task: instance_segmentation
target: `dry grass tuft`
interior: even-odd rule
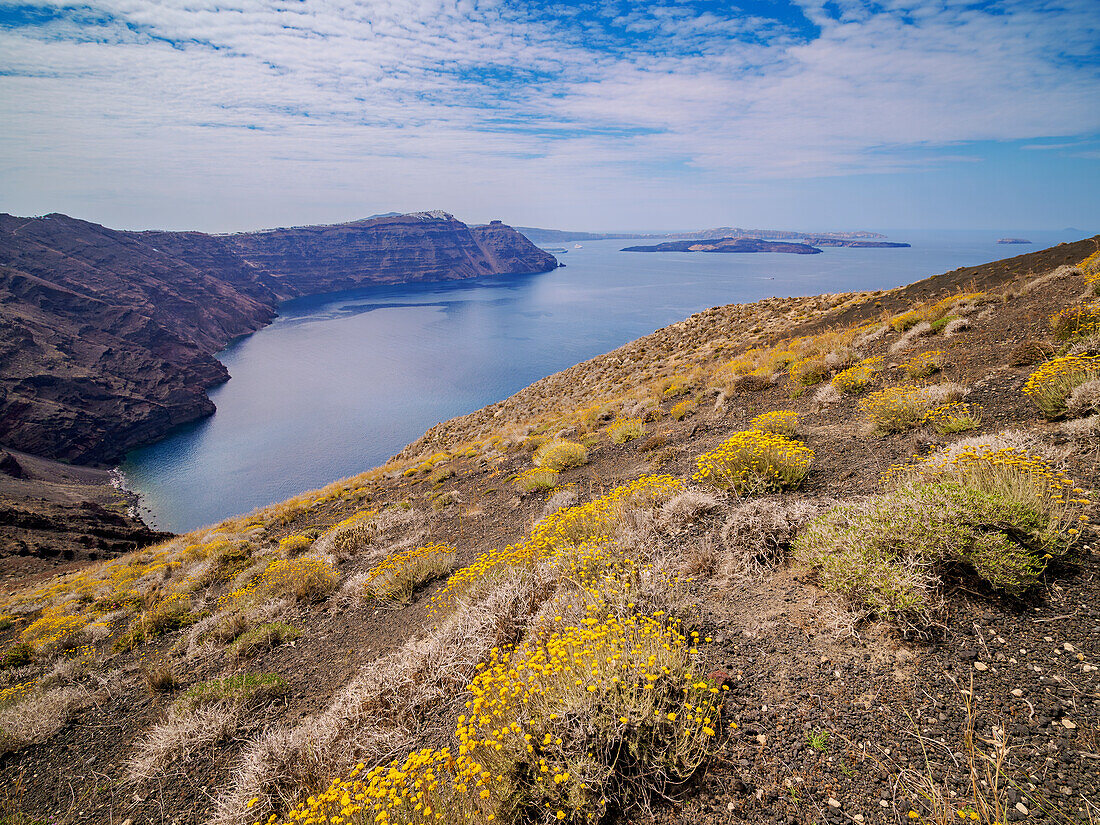
[[[0,755],[20,750],[30,745],[47,741],[77,713],[95,702],[95,696],[82,686],[68,685],[47,690],[34,692],[11,704],[0,708]]]

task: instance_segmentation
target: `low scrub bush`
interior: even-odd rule
[[[790,364],[788,372],[793,383],[801,388],[819,383],[829,376],[831,370],[824,357],[819,355],[801,359]]]
[[[177,714],[216,704],[233,707],[263,704],[285,694],[287,690],[286,680],[275,674],[244,673],[231,676],[212,679],[198,683],[185,692],[176,702],[173,709]]]
[[[300,602],[320,602],[329,596],[339,583],[339,574],[330,564],[317,558],[300,557],[295,559],[279,559],[271,562],[261,574],[243,587],[233,591],[223,597],[223,601],[234,605],[253,604],[264,600],[283,597],[291,597]]]
[[[718,687],[700,674],[694,639],[660,616],[607,616],[594,606],[577,626],[561,623],[537,643],[493,650],[489,660],[471,684],[468,712],[456,718],[454,733],[459,748],[422,749],[361,774],[361,767],[311,798],[285,821],[328,821],[345,817],[353,821],[510,821],[521,811],[537,812],[551,821],[597,821],[611,810],[626,810],[688,777],[700,766],[718,729],[721,695]]]
[[[792,547],[796,559],[815,571],[824,588],[846,595],[864,611],[917,629],[931,622],[940,602],[940,577],[954,567],[968,568],[994,588],[1019,596],[1041,576],[1049,560],[1068,551],[1078,537],[1089,503],[1083,490],[1041,458],[1003,437],[978,439],[946,448],[911,466],[893,468],[885,478],[892,491],[858,502],[839,505],[803,528]]]
[[[902,365],[907,378],[914,379],[929,377],[942,370],[946,363],[946,353],[939,350],[932,350],[915,355]]]
[[[940,576],[953,566],[965,565],[995,588],[1019,595],[1039,578],[1046,566],[1050,546],[1047,520],[1039,513],[1004,497],[947,481],[907,485],[862,502],[839,505],[801,530],[792,547],[795,559],[813,570],[824,588],[847,596],[860,610],[909,627],[922,628],[931,622],[940,604]]]
[[[1076,486],[1072,479],[1057,470],[1044,458],[1031,452],[1025,447],[1002,435],[962,441],[934,453],[916,464],[891,469],[885,476],[886,482],[896,484],[938,482],[954,483],[1001,499],[1038,514],[1044,524],[1043,533],[1039,534],[1044,551],[1055,555],[1063,553],[1078,537],[1080,524],[1088,520],[1085,513],[1090,503],[1084,489]]]
[[[610,440],[616,444],[621,444],[644,435],[646,431],[643,420],[639,418],[631,418],[617,420],[606,428],[606,432]]]
[[[514,485],[522,492],[528,493],[540,490],[548,490],[553,488],[557,485],[559,478],[559,471],[546,467],[528,469],[518,474],[513,481]]]
[[[873,357],[861,361],[855,365],[840,372],[831,379],[832,386],[842,393],[851,394],[859,394],[865,391],[872,383],[880,370],[883,361],[883,357]]]
[[[1049,321],[1051,330],[1057,340],[1064,341],[1090,337],[1100,334],[1100,303],[1093,302],[1066,308],[1050,316]]]
[[[199,616],[191,611],[191,598],[185,594],[173,594],[156,603],[147,611],[134,618],[126,632],[114,642],[114,650],[129,650],[151,638],[173,630],[177,630],[197,621]]]
[[[302,632],[290,624],[283,622],[269,622],[257,626],[241,634],[232,644],[230,650],[232,654],[238,658],[249,658],[257,654],[274,648],[300,637]]]
[[[779,434],[760,430],[748,430],[735,433],[723,442],[716,450],[703,454],[696,459],[697,470],[693,476],[694,480],[731,490],[742,495],[795,488],[806,477],[815,454],[802,443]]]
[[[1100,378],[1090,380],[1076,387],[1066,401],[1067,412],[1070,416],[1077,417],[1087,416],[1094,413],[1100,413]]]
[[[961,402],[955,402],[934,407],[924,415],[924,422],[940,435],[947,435],[977,429],[981,423],[981,410],[978,405]]]
[[[953,383],[928,387],[905,385],[888,388],[871,394],[860,402],[860,408],[871,431],[876,434],[883,435],[914,428],[922,424],[925,416],[933,407],[959,399],[963,393],[963,388]]]
[[[1087,382],[1100,378],[1100,354],[1091,355],[1082,354],[1062,356],[1046,362],[1030,375],[1022,390],[1047,418],[1054,419],[1064,416],[1067,412],[1067,400],[1076,388]]]
[[[696,408],[696,402],[691,399],[687,399],[676,404],[670,409],[669,414],[673,419],[679,421],[683,419],[694,412]]]
[[[313,542],[313,538],[309,536],[300,534],[288,536],[280,540],[279,544],[279,548],[281,552],[289,556],[299,555],[309,549]]]
[[[1100,250],[1091,255],[1079,264],[1079,268],[1085,276],[1086,282],[1089,286],[1093,294],[1100,296]]]
[[[34,648],[28,642],[17,642],[9,647],[0,658],[0,669],[20,668],[30,664],[34,657]]]
[[[689,393],[695,382],[695,378],[690,375],[680,375],[674,375],[664,379],[658,384],[658,388],[663,397],[670,398]]]
[[[759,392],[767,389],[774,385],[770,377],[756,374],[742,375],[732,382],[732,390],[739,393],[746,392]]]
[[[564,439],[554,439],[539,447],[532,456],[532,463],[537,467],[543,467],[559,471],[584,464],[587,460],[587,449],[581,444]]]
[[[29,645],[37,652],[46,652],[72,650],[85,642],[88,617],[69,614],[59,607],[47,607],[42,613],[40,617],[21,631],[19,640]]]
[[[772,411],[755,416],[751,421],[748,428],[772,433],[788,437],[794,437],[799,431],[799,416],[791,411]]]
[[[401,603],[409,601],[414,591],[421,585],[450,571],[457,555],[455,548],[445,544],[434,543],[393,554],[369,570],[362,587],[369,597],[381,600]]]

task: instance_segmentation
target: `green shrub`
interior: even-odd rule
[[[259,625],[241,634],[230,647],[230,651],[238,658],[248,658],[266,650],[270,650],[287,642],[298,638],[302,635],[298,629],[284,622],[272,622]]]
[[[244,673],[227,677],[210,679],[197,684],[184,693],[175,704],[177,712],[185,712],[201,707],[216,704],[234,706],[257,705],[287,693],[287,681],[276,674],[264,674]]]
[[[612,442],[616,444],[621,444],[644,435],[646,431],[643,420],[639,418],[631,418],[617,420],[606,428],[607,435]]]
[[[1067,400],[1076,388],[1092,380],[1100,378],[1100,354],[1082,354],[1059,357],[1045,363],[1029,376],[1023,391],[1048,419],[1060,418],[1067,413]]]
[[[968,568],[995,589],[1019,596],[1038,580],[1051,557],[1065,551],[1077,530],[1067,531],[1061,521],[1007,493],[980,490],[951,479],[927,483],[909,482],[888,493],[861,502],[838,505],[805,527],[792,545],[793,558],[812,569],[825,589],[843,594],[865,612],[912,627],[927,626],[941,601],[941,575],[954,568]]]
[[[557,485],[559,477],[558,471],[547,467],[529,469],[518,474],[513,480],[513,484],[522,492],[528,493],[543,490],[551,489]]]
[[[25,666],[31,663],[34,653],[34,649],[32,645],[26,642],[17,642],[6,650],[0,660],[0,669],[16,668]]]

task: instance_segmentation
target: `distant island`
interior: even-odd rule
[[[866,231],[810,232],[787,230],[763,229],[747,229],[727,226],[693,231],[654,233],[601,233],[526,227],[515,227],[519,232],[536,244],[555,244],[567,242],[630,239],[672,240],[685,239],[712,240],[739,238],[770,240],[811,241],[815,239],[834,241],[877,239],[885,238],[883,234]],[[908,244],[888,244],[894,246],[908,246]],[[835,243],[823,243],[819,245],[838,245]]]
[[[1012,238],[1008,237],[1006,238],[1001,238],[996,241],[997,244],[1030,244],[1033,242],[1027,239],[1017,238]]]
[[[819,247],[844,247],[867,248],[910,248],[911,244],[903,242],[873,241],[865,240],[853,240],[832,236],[806,236],[801,239],[804,243]]]
[[[637,246],[627,247],[621,250],[625,252],[701,252],[724,253],[747,253],[770,252],[794,254],[820,254],[821,250],[808,244],[768,241],[746,238],[723,238],[714,240],[691,240],[667,242],[650,246]]]

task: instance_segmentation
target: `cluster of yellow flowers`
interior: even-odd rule
[[[696,402],[692,399],[686,399],[670,407],[669,414],[674,420],[679,421],[691,414],[696,409]]]
[[[313,539],[305,535],[298,534],[285,537],[280,539],[279,546],[281,552],[291,555],[303,552],[309,548],[313,543]]]
[[[926,414],[935,404],[937,397],[929,388],[910,385],[902,385],[884,389],[870,394],[860,402],[860,410],[872,425],[874,430],[881,434],[903,431],[920,425]]]
[[[625,506],[651,504],[670,497],[683,490],[683,482],[665,474],[642,477],[586,504],[562,508],[539,521],[526,541],[500,549],[495,548],[478,556],[472,564],[455,572],[435,598],[437,605],[449,603],[453,598],[472,589],[486,586],[515,568],[550,559],[562,551],[573,550],[583,544],[598,544],[609,540]]]
[[[609,438],[613,443],[621,444],[645,434],[646,430],[643,419],[639,418],[618,419],[606,428],[606,432]]]
[[[792,438],[799,430],[799,417],[794,411],[771,411],[754,417],[749,424],[750,429],[774,433]]]
[[[450,570],[457,555],[455,548],[443,543],[433,543],[392,554],[369,570],[363,586],[366,592],[373,597],[385,600],[406,600],[417,586]]]
[[[1049,321],[1051,329],[1056,338],[1063,341],[1079,338],[1084,338],[1100,334],[1100,303],[1094,302],[1066,308],[1050,316]]]
[[[955,450],[948,448],[934,452],[913,466],[891,468],[883,477],[887,483],[946,480],[1015,502],[1049,519],[1048,530],[1063,537],[1067,549],[1079,534],[1080,524],[1089,521],[1086,512],[1091,502],[1084,489],[1077,487],[1074,481],[1053,467],[1046,459],[1018,448],[984,445]]]
[[[922,378],[930,376],[943,369],[946,361],[946,353],[941,350],[932,350],[915,355],[901,365],[908,378]]]
[[[882,367],[883,359],[880,355],[859,361],[856,365],[844,370],[834,376],[831,381],[832,385],[840,392],[851,394],[857,394],[862,392],[872,383]]]
[[[713,451],[702,454],[696,460],[697,470],[693,476],[694,480],[733,490],[740,494],[751,494],[770,490],[777,491],[795,487],[804,479],[815,456],[815,452],[801,442],[776,433],[757,429],[735,432]]]
[[[1100,250],[1089,256],[1078,265],[1083,273],[1087,282],[1093,289],[1094,293],[1100,295]]]
[[[34,679],[28,681],[13,684],[0,690],[0,709],[10,703],[14,703],[26,697],[30,693],[37,683]]]
[[[898,332],[903,332],[923,321],[932,323],[945,317],[952,309],[961,304],[978,300],[984,297],[985,293],[981,292],[961,293],[949,296],[929,305],[920,306],[906,312],[893,317],[890,321],[891,327]]]
[[[557,484],[559,477],[558,471],[547,467],[539,467],[526,470],[517,474],[513,480],[514,485],[523,492],[532,492],[536,490],[552,489]]]
[[[581,444],[564,439],[553,439],[540,446],[533,454],[532,461],[535,466],[559,470],[581,465],[587,460],[587,449]]]
[[[923,421],[939,434],[944,435],[975,429],[981,425],[981,409],[979,405],[962,402],[954,402],[934,407],[924,414]]]
[[[263,572],[245,585],[222,596],[220,600],[223,604],[228,603],[235,605],[252,604],[267,598],[290,596],[308,601],[331,592],[339,578],[337,571],[328,563],[320,559],[309,557],[301,557],[293,559],[278,559],[271,561]]]
[[[20,640],[36,649],[65,649],[73,646],[83,639],[83,632],[89,623],[89,619],[83,615],[70,614],[65,611],[66,607],[50,607],[45,609],[39,618],[23,630],[20,635]]]
[[[1088,381],[1100,378],[1100,354],[1092,355],[1081,354],[1058,357],[1044,363],[1030,375],[1024,387],[1023,391],[1047,418],[1056,418],[1066,413],[1066,401],[1075,389]]]
[[[619,750],[627,746],[639,765],[647,761],[671,779],[686,777],[702,760],[717,729],[721,703],[719,686],[695,674],[698,634],[685,635],[664,614],[615,616],[599,604],[590,606],[581,622],[571,626],[558,616],[546,637],[520,646],[495,649],[471,684],[467,712],[457,717],[454,733],[458,748],[423,749],[363,773],[363,764],[291,813],[284,824],[486,822],[505,820],[516,805],[543,810],[549,819],[597,821],[603,813],[607,781]]]

